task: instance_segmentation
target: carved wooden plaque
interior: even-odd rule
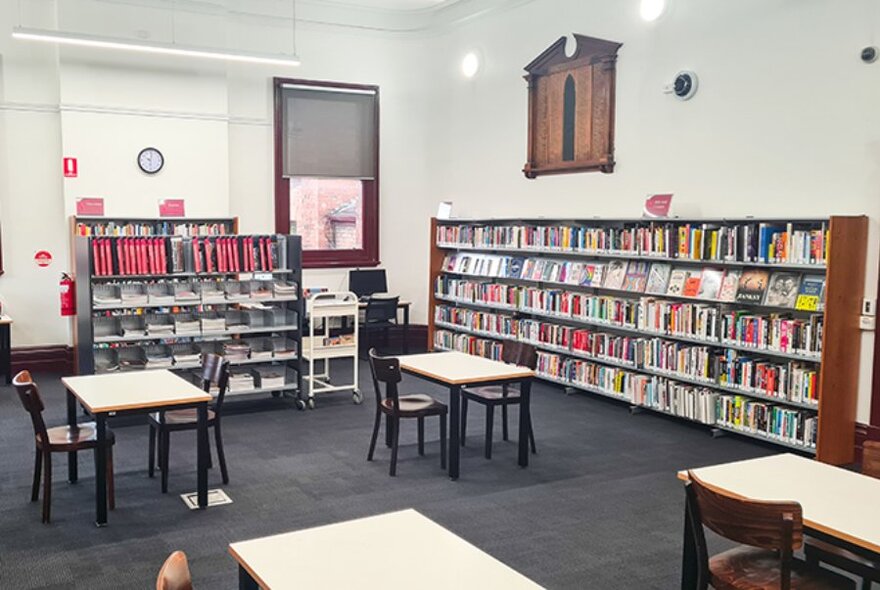
[[[574,34],[577,46],[571,58],[565,55],[566,37],[560,38],[526,67],[529,97],[528,159],[523,170],[527,178],[534,178],[540,175],[591,171],[614,172],[614,116],[616,59],[620,43]]]

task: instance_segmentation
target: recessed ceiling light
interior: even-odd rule
[[[479,58],[475,52],[469,52],[464,57],[462,61],[461,67],[463,75],[468,78],[473,78],[478,73],[480,66]]]
[[[666,0],[641,0],[640,7],[640,14],[643,20],[650,22],[657,20],[664,12],[666,8]]]

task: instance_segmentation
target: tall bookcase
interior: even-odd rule
[[[821,219],[456,219],[431,221],[428,347],[497,356],[504,341],[521,340],[535,344],[540,354],[538,375],[545,380],[673,416],[814,455],[821,461],[839,465],[853,461],[860,344],[859,315],[863,295],[867,232],[866,216],[834,216]],[[775,296],[751,293],[752,280],[739,287],[743,275],[761,278]],[[606,281],[613,268],[616,275],[624,264],[628,267],[621,284]],[[659,291],[659,277],[666,265],[667,281]],[[733,299],[725,288],[725,282],[735,285]],[[711,280],[721,281],[720,292],[711,289]],[[678,291],[668,284],[683,277]]]
[[[228,395],[265,394],[294,396],[298,407],[303,410],[301,362],[303,313],[301,237],[276,235],[247,236],[235,234],[182,231],[185,235],[169,235],[163,232],[134,234],[104,234],[74,237],[74,265],[77,281],[75,331],[76,366],[79,374],[166,368],[180,372],[183,377],[197,380],[201,353],[212,352],[229,357],[234,383],[243,383],[243,388],[231,388]],[[120,255],[128,257],[127,243],[153,244],[154,265],[141,259],[143,266],[120,264]],[[179,220],[183,225],[202,222],[225,223],[226,229],[235,229],[235,220],[186,220]],[[264,242],[266,259],[257,254],[255,268],[244,262],[251,252],[260,252]],[[205,247],[209,243],[214,262],[208,267]],[[223,251],[216,245],[223,239]],[[218,264],[222,251],[223,267]]]

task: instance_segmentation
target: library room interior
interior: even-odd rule
[[[297,589],[880,590],[880,345],[877,315],[880,263],[880,0],[2,0],[0,9],[0,589]]]

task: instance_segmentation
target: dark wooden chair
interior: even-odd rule
[[[159,572],[156,583],[156,590],[192,590],[193,588],[191,576],[186,555],[183,551],[177,551],[174,552],[167,558]]]
[[[379,357],[374,349],[369,349],[369,356],[371,371],[376,397],[376,415],[367,460],[372,462],[383,413],[386,418],[386,445],[392,449],[390,469],[390,476],[396,476],[400,420],[406,418],[417,418],[418,434],[418,449],[420,455],[424,455],[424,419],[430,416],[439,416],[440,426],[441,468],[446,469],[446,434],[448,409],[446,405],[425,394],[398,395],[398,383],[402,380],[399,359],[392,357]],[[379,383],[385,383],[385,393],[384,397]]]
[[[828,571],[813,567],[793,557],[793,551],[803,545],[802,509],[798,502],[776,502],[748,500],[726,494],[703,483],[693,472],[689,472],[686,487],[687,528],[696,549],[697,581],[695,589],[704,590],[710,586],[719,590],[785,590],[854,589],[854,582],[850,579]],[[723,537],[742,544],[737,547],[709,557],[703,525]]]
[[[170,432],[197,430],[197,409],[184,409],[158,412],[149,415],[149,442],[148,475],[153,478],[156,458],[156,450],[158,441],[158,456],[159,468],[162,474],[161,481],[162,493],[167,493],[169,470]],[[227,485],[229,481],[222,438],[221,421],[223,402],[228,389],[229,371],[229,363],[222,356],[214,354],[204,354],[202,360],[202,387],[206,392],[210,392],[212,384],[218,385],[218,392],[212,407],[208,411],[208,427],[214,429],[216,448],[223,483]],[[212,466],[209,452],[209,467]]]
[[[804,551],[807,563],[817,566],[824,563],[855,574],[862,578],[861,590],[871,590],[874,581],[880,585],[880,562],[818,539],[811,539],[805,543]],[[868,441],[863,444],[863,457],[861,470],[864,475],[880,479],[880,442],[874,441]]]
[[[399,297],[393,296],[372,295],[367,301],[364,316],[364,320],[361,327],[364,337],[364,349],[370,350],[373,340],[372,335],[377,332],[381,332],[383,337],[382,344],[384,348],[388,346],[390,329],[397,325],[397,318]]]
[[[68,453],[94,449],[96,463],[98,459],[98,446],[96,424],[93,422],[81,423],[74,429],[66,425],[52,428],[47,428],[42,415],[45,406],[39,393],[37,385],[33,382],[29,371],[20,371],[13,379],[14,386],[25,409],[30,414],[35,436],[35,465],[32,489],[31,502],[38,501],[42,471],[43,487],[42,522],[49,523],[51,508],[51,485],[52,471],[51,454],[56,453]],[[112,448],[115,441],[113,433],[107,429],[107,485],[109,509],[115,509],[115,497]]]
[[[520,393],[517,386],[506,384],[467,388],[461,390],[461,446],[465,446],[468,409],[468,402],[472,401],[484,405],[486,409],[484,454],[487,459],[491,459],[493,438],[494,420],[494,408],[499,405],[502,410],[502,437],[506,442],[509,438],[508,433],[508,406],[521,404]],[[537,364],[537,351],[535,347],[529,344],[520,342],[505,342],[502,347],[502,361],[506,363],[525,367],[534,370]],[[536,446],[531,421],[529,425],[529,441],[532,454],[536,453]]]

